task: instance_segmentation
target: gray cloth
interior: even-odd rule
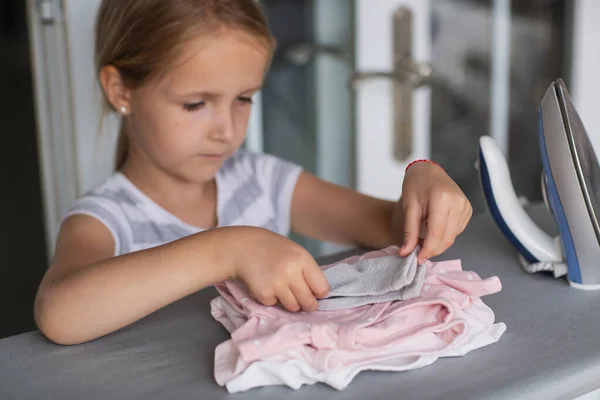
[[[0,340],[0,400],[45,400],[282,400],[306,399],[333,400],[443,400],[459,399],[488,400],[573,399],[600,387],[600,348],[598,344],[600,292],[572,290],[565,281],[540,274],[529,275],[519,266],[515,250],[503,236],[488,214],[475,217],[453,246],[443,255],[444,259],[461,259],[464,268],[476,272],[483,277],[498,275],[503,285],[502,292],[483,298],[496,314],[497,321],[505,322],[510,328],[496,344],[461,357],[442,359],[425,368],[404,373],[362,372],[345,391],[339,392],[321,384],[304,387],[297,391],[282,387],[261,388],[232,396],[214,382],[214,346],[230,338],[229,333],[211,316],[209,303],[217,294],[213,288],[203,290],[164,308],[131,326],[81,346],[63,347],[51,344],[37,332]],[[556,227],[544,206],[536,208],[534,216],[555,234]],[[330,264],[352,254],[347,253],[317,260],[321,265]]]
[[[360,260],[352,264],[340,263],[325,270],[324,273],[330,285],[330,292],[327,298],[318,301],[318,310],[336,310],[352,308],[364,305],[416,298],[420,295],[425,276],[425,267],[417,263],[418,248],[406,257],[395,255]]]

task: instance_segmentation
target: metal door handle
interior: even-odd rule
[[[403,64],[398,63],[394,71],[390,72],[382,71],[356,72],[350,77],[349,84],[356,89],[359,83],[373,79],[380,78],[385,78],[393,80],[397,84],[409,86],[408,90],[430,84],[432,73],[432,68],[430,64],[425,63],[419,64],[412,62],[412,60],[402,60]]]
[[[400,162],[406,162],[412,153],[413,139],[413,126],[412,117],[413,109],[412,90],[430,83],[433,71],[431,65],[426,63],[416,63],[412,58],[412,11],[406,7],[400,7],[393,15],[393,39],[394,63],[392,71],[373,71],[355,72],[349,80],[349,85],[356,89],[361,82],[379,78],[391,79],[394,83],[394,98],[393,102],[394,118],[394,157]]]
[[[352,55],[344,49],[338,46],[308,42],[299,42],[282,49],[282,53],[285,61],[297,66],[302,66],[306,65],[314,59],[316,55],[328,55],[338,59],[350,65]]]

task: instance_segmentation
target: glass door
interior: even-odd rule
[[[377,1],[377,8],[367,0],[357,2],[359,26],[356,33],[359,38],[357,49],[358,69],[362,59],[373,69],[391,69],[393,62],[389,52],[400,33],[412,32],[412,55],[408,63],[430,67],[424,86],[414,89],[407,111],[404,103],[393,97],[393,87],[410,87],[410,83],[379,82],[379,89],[358,89],[358,118],[364,121],[356,132],[364,159],[358,159],[359,187],[369,193],[392,197],[394,180],[399,178],[407,160],[424,157],[438,161],[458,183],[473,203],[476,211],[482,211],[485,203],[480,193],[478,176],[474,166],[478,153],[478,138],[482,135],[493,136],[507,155],[518,193],[532,201],[541,199],[539,180],[541,168],[537,139],[537,105],[551,80],[562,77],[569,81],[569,63],[571,2],[562,1],[542,2],[524,2],[505,0],[483,0]],[[402,26],[411,23],[399,21],[399,14],[412,14],[412,26]],[[407,121],[412,127],[404,128],[403,123]],[[389,24],[401,24],[396,29]],[[386,176],[380,177],[383,170]]]
[[[306,1],[291,0],[260,0],[278,43],[278,48],[262,91],[261,131],[263,150],[300,164],[307,170],[326,180],[349,187],[355,187],[354,139],[354,113],[353,94],[348,85],[354,66],[354,4],[347,0]],[[339,247],[298,237],[293,237],[314,254],[326,253],[336,251]],[[250,132],[249,144],[255,141],[251,138],[257,131]]]
[[[491,135],[497,140],[509,160],[516,189],[525,201],[541,201],[539,178],[541,171],[537,139],[537,107],[548,84],[560,76],[568,82],[580,82],[582,73],[572,74],[572,61],[578,59],[573,52],[586,36],[573,34],[576,19],[588,14],[600,15],[600,7],[588,4],[585,12],[575,10],[583,4],[564,1],[457,0],[305,0],[262,0],[280,46],[263,93],[262,128],[265,150],[300,163],[323,178],[352,187],[367,194],[392,200],[400,196],[404,169],[412,159],[430,158],[440,163],[467,194],[477,212],[485,211],[476,168],[480,135]],[[322,244],[315,244],[314,251],[326,251]],[[595,116],[588,113],[586,122],[593,123]],[[582,97],[580,103],[589,104],[589,97]]]
[[[540,185],[541,163],[538,140],[538,107],[543,95],[551,81],[561,77],[570,82],[569,58],[568,50],[571,46],[570,20],[572,2],[562,1],[458,0],[433,0],[431,13],[432,27],[432,46],[431,59],[433,71],[431,107],[431,156],[442,164],[466,193],[477,212],[484,211],[485,203],[480,191],[478,174],[473,165],[479,152],[478,139],[481,135],[494,136],[507,157],[517,193],[529,201],[540,201],[542,197]]]

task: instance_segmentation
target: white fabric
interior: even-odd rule
[[[319,372],[303,360],[297,359],[278,361],[276,357],[267,361],[258,361],[253,363],[243,372],[226,383],[226,388],[229,393],[236,393],[264,386],[285,385],[296,390],[303,386],[318,383],[324,383],[338,390],[344,390],[361,371],[377,371],[400,372],[422,368],[432,364],[442,357],[454,357],[463,356],[472,351],[492,344],[498,341],[507,327],[502,323],[497,323],[487,328],[480,328],[474,329],[469,333],[463,346],[445,351],[436,356],[425,356],[401,357],[385,360],[383,354],[381,362],[376,360],[331,372]]]
[[[564,276],[568,274],[568,267],[566,263],[562,261],[529,263],[519,252],[518,257],[521,265],[525,271],[532,274],[543,271],[548,272],[552,272],[555,278],[559,278]],[[560,236],[554,238],[553,243],[558,253],[562,255],[563,253],[562,245]]]

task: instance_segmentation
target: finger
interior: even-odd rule
[[[418,244],[419,236],[419,231],[421,224],[422,213],[419,203],[415,201],[410,203],[406,209],[404,217],[403,238],[403,244],[399,252],[401,256],[406,256],[412,252]]]
[[[437,251],[440,246],[445,234],[449,210],[445,207],[439,207],[439,206],[429,210],[428,223],[427,221],[428,231],[421,249],[418,255],[418,262],[421,263],[439,254]]]
[[[455,233],[457,237],[465,229],[469,219],[468,211],[468,207],[465,207],[462,211],[460,217],[458,225],[456,227],[456,231]]]
[[[273,306],[278,303],[277,302],[277,297],[269,292],[262,290],[258,290],[254,291],[250,291],[250,295],[259,302],[263,305],[268,307]]]
[[[436,251],[437,255],[441,254],[451,247],[454,243],[458,232],[462,223],[462,211],[458,211],[454,212],[451,211],[448,216],[447,220],[446,227],[443,238],[440,245]]]
[[[460,229],[460,230],[457,234],[457,236],[465,230],[473,214],[473,210],[471,205],[468,201],[463,212],[461,221],[462,223]]]
[[[296,312],[300,310],[300,306],[296,298],[289,287],[285,287],[287,288],[282,289],[277,293],[277,297],[282,305],[288,310],[292,312]]]
[[[300,277],[294,281],[291,286],[291,290],[297,301],[302,309],[307,312],[311,312],[317,310],[317,300],[315,297],[315,295],[309,287],[303,277]]]
[[[422,241],[426,236],[428,231],[427,224],[427,219],[423,219],[426,217],[423,215],[421,216],[422,220],[420,224],[419,233],[419,241],[423,242]]]
[[[306,283],[316,298],[325,298],[329,293],[330,287],[329,283],[326,278],[320,267],[316,263],[308,266],[303,269],[303,276]]]

